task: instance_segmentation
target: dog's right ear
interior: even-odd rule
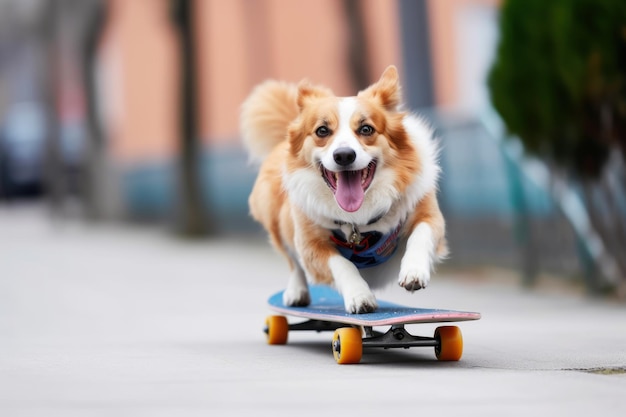
[[[297,103],[299,111],[302,112],[303,108],[312,100],[319,98],[326,97],[332,95],[332,92],[324,88],[312,85],[307,79],[301,81],[298,85]]]
[[[390,111],[396,111],[401,102],[401,88],[400,88],[398,72],[395,66],[391,65],[387,67],[378,81],[357,94],[360,96],[368,97],[377,101],[385,108]]]

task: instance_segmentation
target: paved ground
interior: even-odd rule
[[[366,353],[361,365],[336,366],[330,351],[330,334],[294,334],[286,346],[267,346],[261,330],[267,311],[265,298],[284,285],[286,269],[280,258],[258,239],[233,238],[190,243],[177,240],[163,231],[112,226],[89,226],[74,222],[52,223],[37,209],[0,208],[0,416],[12,416],[270,416],[291,415],[307,416],[397,413],[478,416],[552,415],[565,416],[624,416],[626,409],[626,306],[555,292],[526,292],[509,283],[499,281],[493,272],[448,272],[437,274],[428,290],[411,295],[392,287],[380,297],[414,305],[482,311],[483,320],[461,324],[466,345],[463,359],[457,363],[438,363],[430,348]],[[434,327],[424,325],[422,330],[429,335]]]

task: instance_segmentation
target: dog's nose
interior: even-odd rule
[[[349,165],[355,161],[356,157],[356,152],[352,149],[347,147],[343,147],[335,150],[333,154],[334,161],[341,166],[345,166]]]

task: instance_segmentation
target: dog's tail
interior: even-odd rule
[[[275,146],[286,139],[288,125],[298,116],[297,95],[297,85],[271,80],[263,83],[256,87],[242,105],[240,117],[240,127],[244,143],[252,161],[262,161]]]

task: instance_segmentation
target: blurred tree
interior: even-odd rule
[[[348,63],[348,72],[350,76],[355,90],[358,91],[367,87],[372,81],[369,71],[368,48],[363,10],[363,4],[358,0],[343,0],[342,4],[348,30],[348,45],[347,49]]]
[[[626,150],[626,2],[610,0],[508,0],[502,6],[500,26],[500,42],[494,64],[488,78],[492,101],[510,133],[519,136],[527,151],[545,159],[555,175],[568,176],[581,183],[591,223],[621,269],[617,275],[626,282],[626,176],[624,165]]]
[[[97,220],[105,217],[108,194],[103,179],[107,176],[106,167],[107,152],[99,118],[100,111],[97,90],[96,72],[98,47],[100,42],[107,16],[107,10],[102,0],[81,0],[79,4],[71,5],[76,9],[80,10],[82,16],[78,42],[81,70],[83,74],[83,84],[85,99],[87,150],[85,168],[85,175],[82,193],[86,217]]]
[[[57,104],[59,100],[58,82],[59,62],[58,32],[59,6],[56,2],[49,1],[44,4],[45,11],[42,15],[42,22],[39,26],[40,30],[36,32],[44,46],[47,68],[45,72],[44,95],[48,133],[45,152],[45,186],[49,205],[53,216],[58,213],[61,200],[61,186],[59,182],[62,170],[59,150],[60,134],[60,126],[57,111]]]
[[[98,181],[105,176],[102,162],[105,155],[97,116],[98,112],[95,82],[95,56],[105,17],[103,0],[62,0],[48,1],[38,0],[42,10],[41,19],[32,32],[45,49],[47,66],[43,76],[46,82],[44,95],[47,106],[49,132],[46,147],[46,185],[48,202],[52,214],[56,216],[63,214],[66,201],[70,196],[76,196],[82,205],[86,216],[92,219],[102,218],[102,202],[105,197]],[[68,134],[69,129],[75,134]]]
[[[194,25],[193,0],[171,0],[171,8],[174,22],[179,32],[180,40],[181,90],[181,110],[180,117],[181,121],[180,174],[181,200],[179,210],[179,231],[186,236],[201,236],[212,231],[211,225],[205,220],[209,217],[202,200],[199,168],[200,152],[198,143],[196,85],[196,62],[195,58]]]
[[[403,97],[408,108],[413,109],[431,107],[435,105],[431,56],[430,39],[431,33],[428,15],[428,0],[399,0],[399,6],[402,55],[402,66],[405,73],[411,75],[403,78]],[[446,203],[440,200],[440,204]]]

